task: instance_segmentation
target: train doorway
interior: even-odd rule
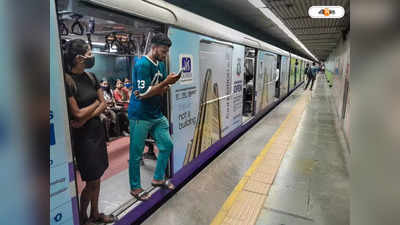
[[[105,114],[100,116],[103,125],[106,132],[107,142],[108,167],[102,176],[99,203],[99,210],[104,213],[118,216],[129,208],[136,206],[136,200],[130,195],[129,176],[129,157],[130,135],[129,122],[127,110],[132,92],[132,76],[135,63],[150,51],[150,39],[157,33],[166,33],[167,29],[166,25],[150,21],[96,6],[76,0],[57,0],[57,12],[61,45],[65,46],[70,41],[76,39],[82,39],[91,46],[92,53],[95,58],[95,65],[86,71],[92,73],[105,93],[105,99],[109,99],[110,103]],[[157,162],[158,148],[151,136],[146,139],[146,144],[140,166],[142,187],[147,191],[153,190],[151,183]],[[79,199],[85,185],[75,163],[77,194]],[[168,96],[164,96],[162,103],[162,110],[165,116],[169,117]],[[167,176],[170,175],[170,169],[167,169]]]
[[[255,82],[256,60],[257,50],[253,48],[247,47],[245,49],[244,75],[243,86],[243,122],[246,122],[254,116],[255,104],[254,105],[255,99]]]

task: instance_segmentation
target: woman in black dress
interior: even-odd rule
[[[87,68],[93,67],[95,61],[88,44],[79,38],[66,43],[64,55],[66,92],[71,123],[71,133],[74,153],[81,176],[86,183],[81,195],[80,202],[80,215],[81,224],[87,224],[93,222],[100,222],[107,223],[114,222],[114,218],[100,213],[98,209],[98,201],[100,189],[100,179],[104,172],[108,166],[105,131],[100,120],[99,116],[106,108],[106,103],[101,89],[99,83],[94,75],[84,71]],[[91,203],[90,218],[86,215],[89,202]]]

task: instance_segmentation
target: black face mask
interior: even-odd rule
[[[95,57],[93,56],[89,57],[86,57],[84,60],[85,68],[89,69],[93,67],[95,63]]]
[[[107,87],[103,86],[102,85],[102,89],[106,91],[110,90],[110,86],[105,86]]]

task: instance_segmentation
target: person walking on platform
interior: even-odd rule
[[[308,63],[306,68],[307,70],[307,83],[305,87],[304,86],[304,90],[306,90],[310,82],[311,82],[310,90],[312,90],[313,84],[314,86],[314,81],[315,81],[318,69],[318,68],[315,64],[315,62],[313,62],[311,67],[312,68],[308,67]]]
[[[169,181],[165,181],[165,173],[169,158],[173,145],[169,131],[169,123],[167,119],[161,112],[161,95],[168,90],[169,85],[174,84],[181,76],[173,73],[167,75],[164,61],[172,44],[169,38],[164,34],[156,34],[151,40],[151,49],[148,54],[142,57],[135,63],[133,74],[133,90],[134,96],[131,97],[128,112],[131,130],[130,135],[130,157],[129,164],[130,194],[140,201],[148,200],[150,196],[141,188],[140,163],[145,145],[145,140],[149,133],[154,138],[159,150],[156,168],[152,182],[152,186],[173,190],[176,187]]]

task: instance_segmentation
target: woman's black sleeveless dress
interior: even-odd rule
[[[73,149],[77,161],[77,165],[83,181],[92,181],[100,178],[108,167],[108,159],[106,141],[105,130],[98,116],[88,120],[81,128],[71,128]],[[95,102],[98,98],[97,91],[100,87],[98,82],[94,75],[92,75],[93,79],[90,78],[88,74],[73,74],[69,73],[76,85],[76,89],[66,83],[66,91],[67,97],[74,96],[80,109],[88,106]],[[69,117],[73,120],[73,115]]]

